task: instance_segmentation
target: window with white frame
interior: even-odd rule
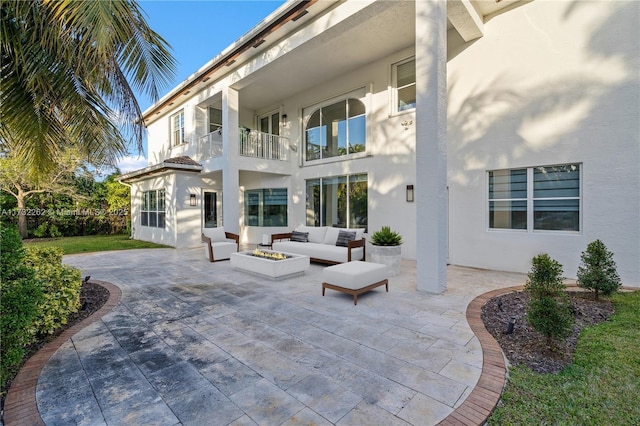
[[[288,222],[287,212],[288,208],[287,197],[287,188],[276,188],[274,189],[254,189],[245,191],[245,226],[275,227],[280,226],[287,226]]]
[[[141,221],[141,226],[160,228],[165,228],[165,189],[158,189],[160,190],[143,191],[142,198]]]
[[[515,229],[540,231],[580,231],[581,187],[580,164],[564,164],[566,165],[543,166],[517,169],[489,171],[488,175],[489,229]]]
[[[335,99],[309,108],[305,108],[303,112],[305,119],[304,135],[305,141],[306,160],[311,161],[354,154],[366,151],[366,107],[361,99],[366,95],[363,89],[349,94],[340,100]]]
[[[176,146],[181,144],[185,142],[184,119],[184,110],[182,110],[175,114],[170,117],[171,131],[171,146]]]
[[[306,205],[307,215],[306,224],[310,226],[332,226],[346,228],[367,228],[368,222],[368,178],[366,174],[347,175],[306,180]]]
[[[393,112],[397,113],[416,108],[416,77],[415,58],[411,58],[392,65],[393,92]]]

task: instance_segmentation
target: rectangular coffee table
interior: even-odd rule
[[[231,254],[230,261],[231,266],[235,269],[255,275],[273,280],[282,279],[303,275],[305,270],[309,269],[310,261],[309,256],[287,253],[282,253],[287,259],[274,260],[252,255],[253,251],[246,251]],[[278,253],[270,250],[260,250],[266,253]]]

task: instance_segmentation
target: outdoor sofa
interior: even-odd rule
[[[271,239],[272,249],[275,251],[291,253],[309,256],[311,261],[329,264],[338,264],[356,260],[365,261],[365,241],[363,228],[353,229],[330,227],[313,227],[300,225],[293,232],[272,234]]]

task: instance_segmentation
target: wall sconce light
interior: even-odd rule
[[[287,120],[288,116],[287,114],[283,114],[282,117],[282,119],[285,123]]]
[[[190,206],[196,206],[196,194],[190,194]]]
[[[406,201],[409,202],[414,202],[414,185],[407,185],[406,188]]]

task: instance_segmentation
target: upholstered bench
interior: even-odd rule
[[[354,299],[354,305],[357,305],[357,297],[358,295],[369,291],[379,286],[385,285],[388,293],[387,266],[382,264],[359,261],[351,261],[351,262],[330,266],[323,269],[322,274],[322,295],[325,296],[325,289],[327,288],[353,295]]]

